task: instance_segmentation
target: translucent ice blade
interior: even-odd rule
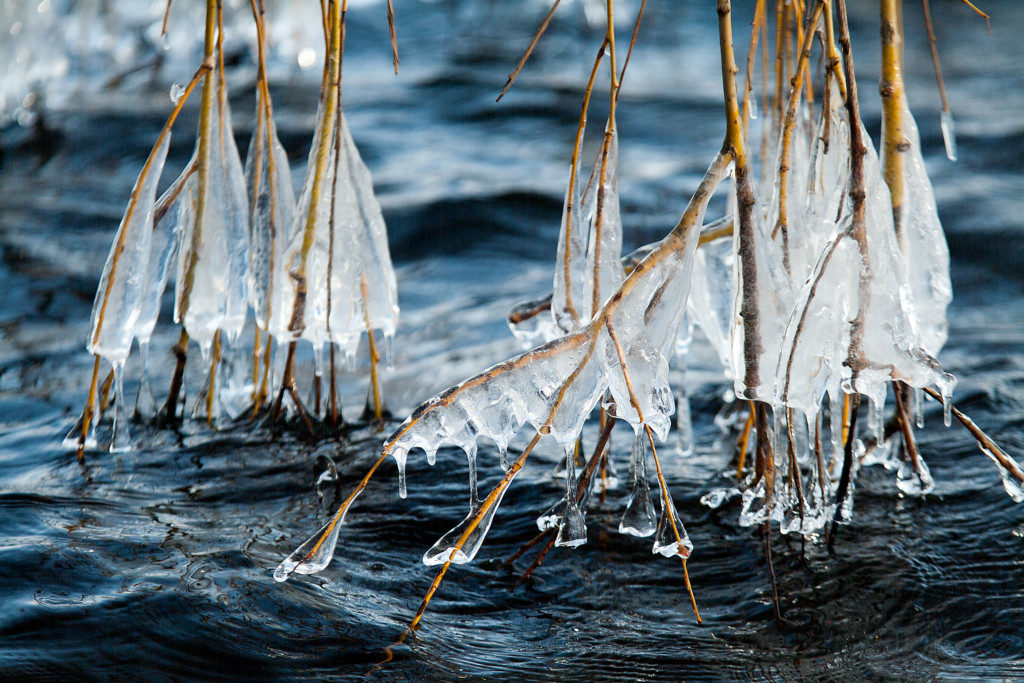
[[[219,121],[211,154],[211,163],[213,167],[214,195],[216,207],[222,212],[222,222],[225,230],[227,282],[223,306],[224,314],[220,328],[227,334],[229,342],[235,340],[243,328],[248,308],[249,225],[248,202],[244,175],[239,154],[232,130],[231,117],[226,91],[221,77],[218,81],[218,107]]]
[[[295,198],[291,183],[287,156],[278,138],[276,126],[270,114],[270,105],[261,89],[257,90],[257,123],[246,160],[245,171],[249,195],[250,223],[249,280],[250,296],[257,324],[261,329],[268,330],[273,314],[272,307],[275,279],[285,254],[285,247],[288,241],[288,233],[294,222]]]
[[[336,327],[339,334],[350,336],[353,328],[359,331],[379,330],[385,335],[392,335],[397,325],[398,309],[396,281],[388,247],[387,232],[380,205],[374,193],[371,175],[361,157],[342,113],[338,123],[337,135],[341,135],[337,182],[332,184],[333,200],[333,215],[336,227],[334,246],[334,270],[330,287],[349,293],[356,306],[339,320],[331,322],[332,334]]]
[[[145,285],[140,311],[135,327],[135,333],[141,345],[148,342],[151,337],[159,316],[163,296],[171,267],[178,244],[176,237],[178,224],[177,211],[172,210],[182,194],[186,180],[185,174],[190,174],[191,162],[186,170],[158,200],[157,205],[164,208],[163,214],[155,222],[147,267]]]
[[[97,290],[92,312],[90,340],[88,346],[90,352],[108,359],[113,363],[124,360],[130,351],[135,327],[142,305],[151,248],[156,190],[169,146],[170,135],[166,134],[151,155],[146,175],[140,175],[106,261]]]
[[[924,162],[917,125],[908,107],[904,104],[902,109],[900,133],[910,146],[902,157],[904,181],[902,204],[894,227],[905,266],[906,276],[912,296],[912,308],[909,312],[916,327],[917,343],[927,354],[936,355],[945,343],[948,335],[946,312],[953,295],[949,271],[949,252],[944,233],[938,214],[932,185]]]
[[[478,508],[470,512],[465,519],[439,539],[423,556],[423,563],[428,566],[440,565],[450,560],[455,564],[464,564],[474,560],[491,526],[495,514],[511,483],[511,479],[502,489],[494,502],[481,517]]]
[[[957,145],[954,121],[951,111],[943,110],[940,115],[940,125],[942,133],[946,155],[950,161],[957,161]]]
[[[733,269],[734,259],[731,239],[720,239],[704,245],[695,252],[692,278],[686,312],[693,318],[716,353],[727,371],[731,368],[730,328],[732,317],[733,295]]]

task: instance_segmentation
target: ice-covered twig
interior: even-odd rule
[[[826,0],[816,0],[808,21],[809,29],[804,36],[797,62],[795,75],[792,80],[789,98],[782,127],[782,134],[777,173],[777,214],[776,223],[772,231],[772,237],[779,236],[782,244],[783,263],[787,272],[791,272],[788,215],[788,184],[793,133],[797,123],[797,114],[800,103],[804,79],[809,68],[808,64],[810,57],[814,34],[813,29],[817,24],[823,10]]]
[[[176,119],[195,86],[212,70],[212,55],[207,55],[187,85],[164,125],[142,169],[134,187],[122,224],[117,236],[101,281],[100,290],[97,294],[99,305],[94,318],[90,340],[90,346],[99,343],[106,321],[106,312],[117,276],[119,261],[128,235],[125,226],[132,222],[144,190],[148,185],[156,183],[146,183],[148,176],[156,165],[162,166],[162,160],[166,154],[169,135]],[[87,439],[96,410],[97,390],[99,370],[99,355],[97,354],[94,365],[87,402],[82,414],[78,458],[82,459]],[[212,6],[214,0],[209,0],[208,4]]]
[[[952,413],[974,437],[981,449],[998,467],[1006,490],[1016,502],[1024,502],[1024,470],[990,437],[969,417],[953,405],[949,405],[949,397],[944,397],[928,386],[923,389],[930,397],[944,405],[948,405]],[[1015,486],[1011,485],[1016,482]]]

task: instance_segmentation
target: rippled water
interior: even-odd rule
[[[131,184],[168,109],[167,89],[139,82],[49,113],[47,133],[10,126],[0,135],[0,677],[351,677],[373,670],[408,622],[435,573],[420,563],[421,553],[466,513],[466,466],[463,454],[443,450],[434,469],[412,456],[408,499],[397,498],[393,465],[388,465],[350,514],[334,562],[322,574],[275,585],[270,571],[323,521],[374,459],[380,437],[363,429],[315,446],[243,425],[215,433],[198,424],[159,434],[138,425],[139,449],[126,455],[90,454],[82,464],[58,447],[84,400],[91,362],[83,349],[94,285]],[[760,536],[737,525],[735,506],[711,512],[698,503],[702,492],[720,483],[729,458],[711,418],[722,405],[722,384],[706,383],[692,392],[699,449],[692,458],[664,457],[667,478],[696,549],[689,565],[705,624],[695,626],[678,563],[652,556],[648,543],[614,533],[624,501],[614,492],[588,514],[590,543],[574,552],[553,551],[528,584],[515,588],[519,572],[500,563],[534,533],[534,518],[561,494],[552,450],[540,450],[513,484],[476,563],[450,571],[420,629],[374,674],[382,677],[843,678],[1024,677],[1024,511],[1004,494],[994,470],[962,429],[945,430],[934,408],[919,439],[938,486],[924,501],[900,496],[892,474],[872,467],[858,480],[855,523],[841,529],[833,556],[816,540],[774,539],[773,546],[784,624],[775,621]],[[385,391],[399,416],[430,394],[515,351],[502,319],[512,304],[548,287],[567,159],[583,82],[600,30],[587,27],[580,3],[568,3],[514,91],[498,106],[493,97],[545,10],[542,2],[397,3],[403,75],[392,77],[381,3],[360,3],[353,8],[345,76],[348,118],[384,204],[399,273],[402,326]],[[961,161],[951,165],[941,155],[936,98],[915,3],[907,3],[909,87],[955,261],[950,341],[941,359],[961,380],[956,401],[1020,460],[1024,451],[1024,259],[1021,246],[1024,181],[1024,73],[1018,68],[1024,7],[1006,2],[994,7],[993,34],[954,2],[934,2],[944,65],[959,126]],[[652,2],[619,110],[623,207],[628,243],[648,242],[670,228],[721,139],[715,15],[704,3]],[[310,135],[316,88],[308,72],[277,80],[274,90],[282,137],[299,179]],[[877,132],[877,40],[872,7],[864,6],[853,16],[869,128]],[[236,69],[236,131],[243,146],[248,138],[251,70],[244,61]],[[195,111],[187,109],[168,164],[182,166],[191,148]],[[345,405],[354,416],[365,394],[365,367],[344,377]],[[324,455],[334,459],[342,474],[336,487],[316,492]],[[495,452],[481,453],[483,485],[500,475]],[[617,432],[612,446],[623,468],[631,438]],[[156,352],[161,385],[170,374],[170,355]],[[153,349],[168,348],[176,335],[164,326]],[[698,367],[693,377],[712,380],[712,370]]]

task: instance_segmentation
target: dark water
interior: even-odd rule
[[[422,552],[466,513],[466,465],[462,453],[442,452],[434,469],[411,457],[409,498],[400,501],[390,463],[350,514],[333,564],[320,575],[274,584],[271,569],[324,520],[373,460],[380,437],[364,430],[313,446],[243,426],[214,433],[190,423],[179,434],[136,427],[140,448],[126,455],[90,454],[82,464],[58,447],[83,403],[91,362],[83,349],[94,285],[131,184],[167,111],[166,89],[134,84],[48,114],[46,135],[10,126],[0,136],[0,677],[343,678],[366,674],[406,626],[435,572],[419,563]],[[872,467],[858,481],[855,523],[842,529],[833,556],[817,540],[775,539],[773,546],[784,624],[775,622],[760,535],[737,525],[735,506],[711,512],[698,503],[729,463],[711,416],[722,406],[720,383],[693,388],[698,448],[692,458],[664,457],[667,477],[694,544],[690,571],[706,625],[695,626],[678,563],[651,556],[648,543],[615,534],[623,494],[613,493],[588,514],[590,543],[574,552],[554,550],[526,586],[501,562],[534,533],[534,518],[561,494],[552,451],[540,449],[511,489],[477,562],[449,573],[419,631],[375,675],[389,678],[522,677],[529,678],[1011,678],[1024,676],[1024,510],[1005,495],[990,464],[960,428],[945,430],[933,409],[919,440],[938,486],[924,501],[899,495],[892,474]],[[353,8],[345,76],[349,123],[378,184],[399,272],[402,326],[385,391],[396,413],[515,350],[502,320],[510,305],[548,287],[564,178],[581,90],[600,31],[586,26],[580,4],[568,3],[513,93],[497,106],[493,97],[546,8],[540,2],[397,3],[404,73],[390,77],[381,4],[361,3]],[[934,2],[950,96],[959,123],[961,161],[952,165],[941,156],[936,99],[915,2],[907,4],[909,86],[954,260],[950,339],[941,361],[960,378],[956,401],[1019,460],[1024,452],[1024,258],[1021,251],[1024,163],[1024,75],[1019,66],[1024,10],[1019,4],[997,4],[992,35],[956,3]],[[620,109],[622,195],[627,241],[639,245],[671,227],[721,139],[716,33],[710,3],[651,2]],[[308,73],[278,80],[274,91],[282,132],[298,181],[310,135],[315,88]],[[854,27],[868,127],[878,129],[874,3],[855,4]],[[163,325],[154,342],[159,387],[167,381],[174,331]],[[171,166],[185,163],[196,113],[188,109],[171,149]],[[345,406],[354,415],[366,390],[366,369],[345,376]],[[253,103],[239,84],[235,124],[244,147]],[[317,494],[322,454],[338,462],[340,483]],[[500,476],[495,453],[483,452],[483,486]],[[617,432],[612,447],[624,464],[631,438]]]

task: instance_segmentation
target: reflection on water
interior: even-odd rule
[[[95,676],[346,677],[369,671],[405,626],[434,574],[420,563],[421,553],[465,514],[467,470],[462,452],[442,451],[434,468],[412,455],[409,498],[400,501],[390,463],[349,515],[333,564],[321,574],[276,585],[270,573],[284,555],[321,524],[373,460],[380,436],[358,430],[314,447],[245,426],[213,433],[199,424],[160,434],[136,426],[141,447],[131,454],[91,454],[82,465],[58,448],[83,399],[91,361],[82,349],[95,282],[131,183],[168,108],[166,89],[133,82],[104,96],[86,95],[47,116],[47,134],[11,126],[0,131],[0,593],[0,674]],[[858,485],[855,523],[842,529],[834,556],[817,540],[776,539],[773,547],[786,624],[775,624],[759,536],[736,525],[733,503],[713,512],[698,503],[728,463],[711,418],[721,406],[721,384],[693,389],[697,450],[689,459],[666,458],[666,474],[695,548],[689,567],[706,626],[695,627],[677,562],[652,557],[648,542],[616,534],[623,493],[610,494],[588,514],[590,543],[575,552],[553,551],[529,583],[514,589],[518,573],[500,563],[534,533],[534,518],[561,494],[563,484],[551,478],[555,452],[543,450],[518,477],[476,562],[450,573],[417,635],[398,648],[383,677],[521,676],[562,678],[584,670],[601,677],[729,676],[842,678],[1024,675],[1024,518],[966,432],[943,429],[935,411],[919,440],[938,487],[925,501],[898,496],[892,474],[868,469]],[[403,74],[392,77],[380,3],[355,5],[345,76],[349,121],[382,197],[399,272],[402,327],[386,388],[395,413],[514,351],[502,318],[512,304],[546,289],[580,91],[599,32],[587,26],[580,3],[569,3],[511,94],[498,106],[492,99],[546,7],[480,2],[398,4]],[[940,42],[960,134],[960,163],[945,162],[920,18],[907,7],[909,86],[953,253],[956,295],[944,363],[960,377],[959,404],[1019,458],[1024,449],[1024,304],[1021,299],[1020,198],[1024,189],[1024,78],[1017,64],[1024,8],[1000,5],[992,36],[951,3],[934,3]],[[652,2],[619,113],[622,141],[620,178],[627,243],[642,244],[664,233],[695,186],[721,134],[714,16],[701,3]],[[300,75],[274,87],[283,138],[298,179],[311,132],[315,83]],[[877,64],[873,9],[854,16],[859,63],[869,78]],[[251,109],[244,63],[237,70],[236,117],[243,146]],[[180,168],[190,150],[195,111],[187,110],[168,162]],[[365,394],[365,368],[344,382],[344,404],[355,414]],[[496,452],[481,452],[482,487],[501,476]],[[317,491],[323,456],[335,459],[340,480]],[[874,83],[861,86],[871,128],[879,125]],[[632,439],[623,431],[612,438],[623,472]],[[175,335],[163,328],[152,348],[169,348]],[[168,378],[170,356],[160,358],[153,375]],[[714,378],[710,364],[690,376]]]

